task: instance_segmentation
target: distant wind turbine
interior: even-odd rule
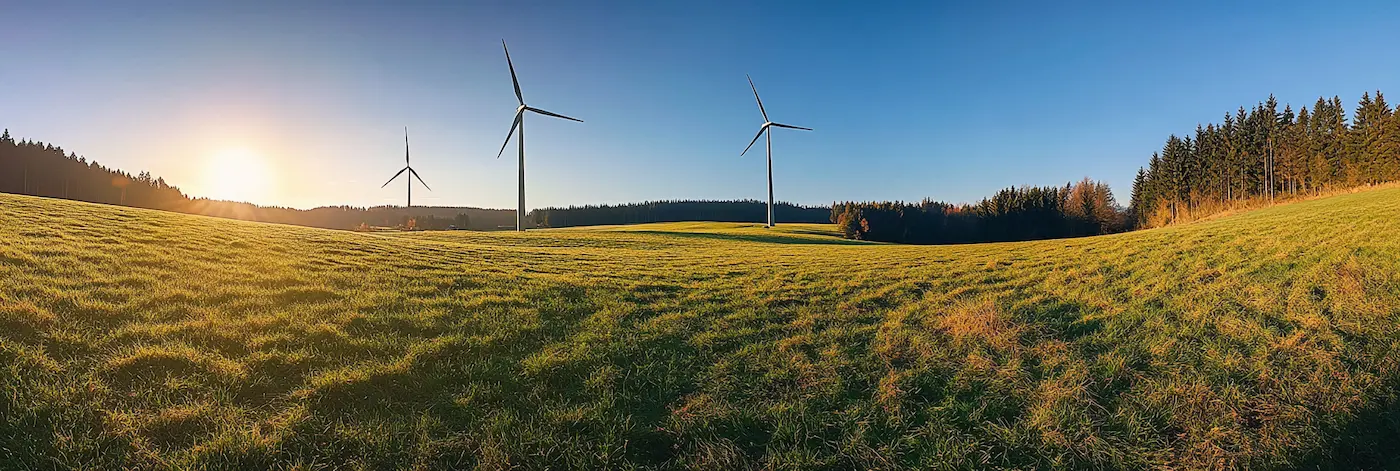
[[[518,177],[518,203],[516,215],[516,231],[524,231],[525,203],[525,153],[523,115],[528,111],[552,117],[582,122],[582,120],[554,113],[537,108],[527,106],[524,101],[518,79],[513,67],[505,41],[503,40],[503,47],[508,63],[515,92],[519,105],[516,111],[513,123],[505,141],[498,153],[497,159],[501,157],[512,135],[519,131],[517,138],[519,150]]]
[[[746,74],[761,113],[765,121],[754,138],[741,154],[742,157],[752,146],[755,142],[767,132],[767,158],[768,180],[768,200],[767,227],[772,227],[775,225],[774,216],[774,202],[772,168],[771,127],[777,127],[810,131],[813,129],[808,128],[772,122],[768,117],[751,78]]]
[[[413,178],[417,178],[424,187],[430,191],[430,187],[426,184],[411,166],[409,162],[409,144],[407,128],[405,126],[405,164],[407,165],[387,181],[381,188],[388,187],[386,186],[407,171]],[[411,208],[412,178],[407,178],[408,187],[406,208]]]

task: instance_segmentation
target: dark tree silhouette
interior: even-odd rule
[[[833,204],[830,218],[847,238],[876,241],[923,244],[941,244],[1031,240],[1094,235],[1127,230],[1128,216],[1117,205],[1107,184],[1086,179],[1081,182],[1060,187],[1015,187],[1002,190],[991,197],[974,204],[956,205],[928,200],[917,203],[893,202],[849,202]]]
[[[76,200],[247,220],[301,225],[337,229],[352,229],[361,225],[393,227],[402,225],[406,217],[412,216],[420,229],[443,229],[455,224],[460,228],[491,230],[513,222],[513,211],[472,208],[417,207],[409,209],[391,206],[371,207],[334,206],[303,210],[288,208],[259,206],[247,203],[191,198],[163,179],[143,171],[134,176],[123,171],[107,168],[74,153],[66,153],[61,147],[24,140],[16,142],[6,129],[0,136],[0,192]]]

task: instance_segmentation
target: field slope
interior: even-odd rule
[[[528,468],[1256,468],[1393,466],[1400,373],[1400,188],[1388,188],[1280,206],[1185,226],[1082,239],[956,246],[875,245],[840,240],[819,224],[767,230],[739,224],[673,224],[511,233],[364,234],[245,222],[0,194],[0,469],[235,468],[361,469]]]

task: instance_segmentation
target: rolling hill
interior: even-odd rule
[[[296,468],[300,469],[465,468],[1206,468],[1383,467],[1397,465],[1387,449],[1400,435],[1400,188],[1390,187],[1268,208],[1188,225],[1091,238],[952,246],[880,245],[838,239],[826,225],[792,225],[770,230],[743,224],[681,223],[497,233],[458,232],[367,234],[255,223],[22,196],[0,196],[0,468]]]

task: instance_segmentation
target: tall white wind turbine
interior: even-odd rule
[[[406,178],[408,184],[408,188],[406,208],[411,208],[412,179],[417,178],[426,189],[431,190],[412,167],[409,162],[409,144],[407,128],[405,126],[405,164],[407,165],[387,181],[381,188],[388,187],[386,186],[407,171],[413,178]]]
[[[504,40],[502,40],[503,46],[510,71],[514,89],[519,105],[516,111],[513,123],[505,141],[498,153],[497,159],[502,155],[512,135],[519,131],[517,138],[519,152],[518,175],[518,203],[516,215],[516,231],[525,231],[524,219],[526,211],[525,204],[525,150],[523,117],[526,111],[552,117],[581,122],[582,120],[554,113],[537,108],[527,106],[523,100],[520,86]]]
[[[808,128],[772,122],[768,117],[751,78],[746,73],[760,111],[765,121],[754,138],[741,154],[743,156],[752,147],[759,137],[763,137],[767,132],[767,152],[768,198],[767,227],[775,226],[774,213],[774,204],[771,137],[771,128],[776,127],[812,131]]]

